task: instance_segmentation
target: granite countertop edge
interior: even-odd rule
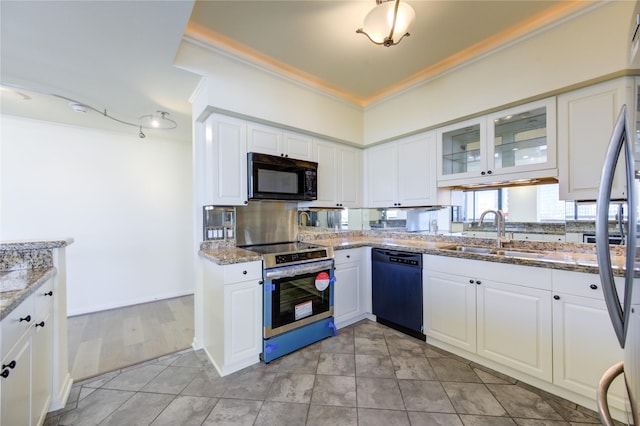
[[[57,274],[57,269],[53,267],[42,269],[35,269],[15,271],[6,271],[0,272],[0,285],[3,280],[25,280],[25,288],[17,290],[0,292],[0,322],[7,316],[18,306],[39,288],[48,280]],[[19,274],[19,278],[15,277]]]
[[[15,250],[19,251],[32,250],[36,250],[53,249],[65,247],[73,243],[75,239],[71,238],[66,239],[44,240],[7,241],[0,242],[0,251],[11,251]]]
[[[418,253],[484,261],[507,264],[536,267],[594,274],[598,274],[599,270],[595,253],[590,253],[543,250],[535,250],[543,253],[547,257],[539,259],[501,256],[491,256],[480,254],[442,249],[446,246],[456,245],[449,241],[432,241],[368,237],[350,238],[319,238],[312,240],[314,244],[333,247],[334,251],[364,247],[401,250]],[[220,265],[226,265],[261,260],[262,256],[246,250],[233,247],[202,250],[199,253],[201,257]],[[613,276],[624,276],[623,259],[613,258]],[[636,271],[636,276],[640,277],[640,272]]]

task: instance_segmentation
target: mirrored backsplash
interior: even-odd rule
[[[535,185],[483,190],[453,191],[452,198],[455,205],[443,207],[404,209],[352,209],[321,211],[306,211],[299,220],[300,225],[326,228],[334,230],[389,230],[475,237],[494,237],[496,232],[492,214],[486,217],[490,220],[479,225],[478,221],[482,213],[489,209],[503,211],[505,218],[507,238],[552,241],[583,242],[595,234],[595,219],[596,207],[595,202],[578,202],[559,200],[558,184],[542,184]],[[609,219],[609,231],[611,238],[621,240],[626,232],[627,207],[625,203],[610,204]]]
[[[455,221],[451,206],[435,210],[424,210],[420,209],[410,210],[356,209],[317,211],[298,211],[299,226],[338,231],[348,230],[352,231],[365,230],[390,231],[486,238],[495,238],[496,227],[492,217],[481,225],[476,221]],[[571,242],[589,242],[595,234],[595,220],[574,220],[539,222],[533,222],[506,220],[506,235],[508,239],[521,240]],[[609,233],[613,244],[619,244],[621,235],[619,223],[612,219],[609,223]],[[627,223],[623,222],[623,229],[626,234]]]

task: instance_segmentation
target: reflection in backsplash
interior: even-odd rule
[[[558,184],[546,184],[484,190],[464,191],[453,191],[452,199],[456,205],[452,206],[432,208],[425,207],[412,209],[353,209],[299,212],[299,223],[304,226],[320,227],[335,230],[377,230],[398,231],[479,237],[492,237],[496,230],[492,220],[478,227],[478,220],[483,211],[490,209],[503,209],[506,219],[506,229],[509,238],[550,241],[583,242],[586,236],[595,234],[595,202],[589,203],[559,200]],[[613,236],[619,236],[626,227],[626,204],[611,206],[609,233]],[[618,217],[622,217],[622,228],[618,221]]]
[[[493,238],[496,231],[495,223],[490,220],[479,226],[478,221],[455,221],[455,208],[445,207],[437,210],[417,209],[357,209],[305,211],[298,211],[299,225],[334,230],[348,230],[352,231],[365,230],[394,231],[485,238]],[[583,242],[591,235],[595,235],[595,220],[575,220],[540,222],[517,222],[512,220],[506,222],[507,237],[516,240]],[[610,220],[609,232],[612,237],[620,235],[618,221]]]

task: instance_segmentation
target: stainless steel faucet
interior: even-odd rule
[[[504,213],[500,210],[492,210],[490,209],[483,212],[480,217],[478,226],[482,226],[484,218],[487,213],[493,213],[495,217],[494,221],[497,231],[496,242],[496,246],[498,249],[502,248],[503,242],[507,242],[505,229],[506,229]]]

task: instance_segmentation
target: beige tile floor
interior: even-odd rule
[[[596,413],[460,358],[376,323],[366,320],[340,330],[338,335],[314,344],[267,364],[260,363],[228,376],[220,377],[201,351],[186,350],[75,383],[66,408],[47,415],[46,426],[79,425],[245,425],[431,425],[480,426],[484,425],[561,426],[599,424]]]
[[[68,318],[68,348],[70,372],[74,382],[155,358],[191,347],[194,334],[194,297],[190,295],[72,317]]]

